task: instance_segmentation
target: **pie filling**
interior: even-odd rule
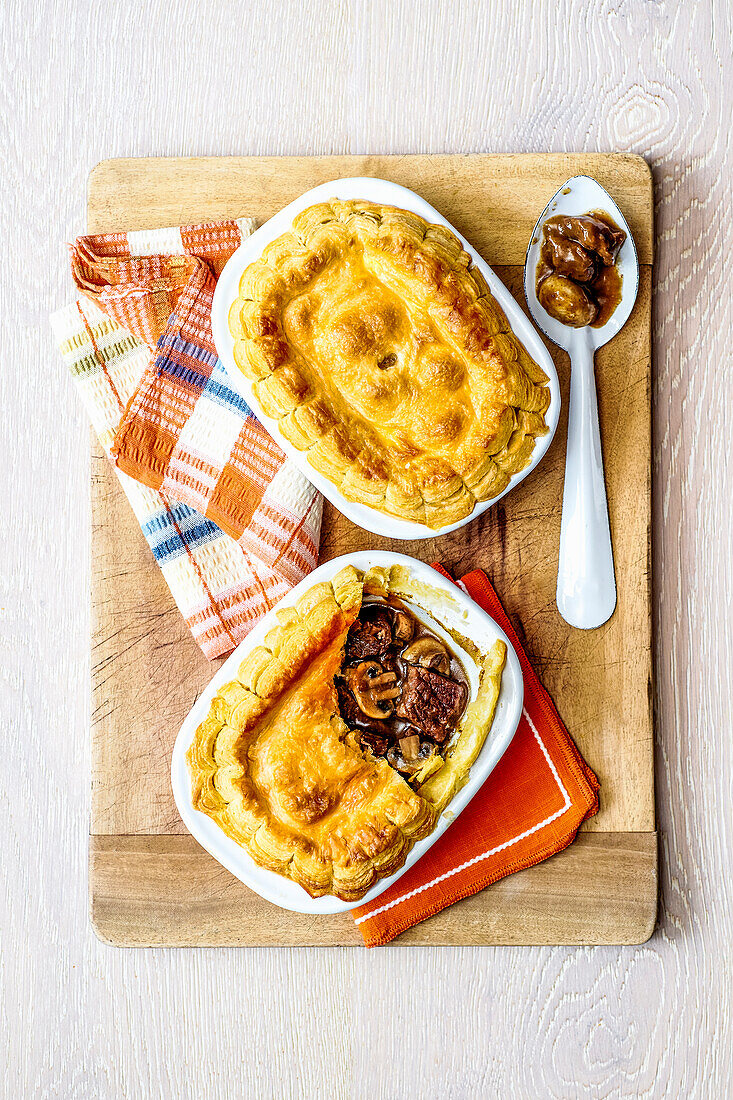
[[[429,834],[456,793],[467,780],[492,725],[506,658],[506,644],[498,638],[486,652],[473,651],[471,639],[456,638],[456,650],[470,652],[477,663],[478,683],[471,699],[467,675],[454,649],[409,611],[410,604],[441,607],[447,597],[424,584],[415,584],[402,566],[360,572],[348,565],[328,581],[315,582],[294,605],[278,609],[277,622],[260,643],[248,650],[233,679],[219,685],[187,751],[192,803],[261,866],[292,879],[314,897],[330,893],[349,901],[361,899],[373,883],[398,871],[415,843]]]
[[[579,216],[558,215],[544,222],[542,245],[536,275],[536,292],[541,305],[556,320],[573,327],[603,327],[621,301],[622,278],[616,265],[618,254],[627,236],[605,212],[595,211]]]
[[[339,711],[344,722],[357,733],[362,749],[383,758],[411,784],[419,784],[443,763],[445,751],[465,712],[470,694],[469,681],[460,660],[447,644],[413,614],[403,602],[394,597],[363,604],[347,635],[342,669],[336,681]]]

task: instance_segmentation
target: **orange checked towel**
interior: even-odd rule
[[[462,578],[461,586],[505,631],[517,652],[524,676],[524,709],[515,738],[493,772],[459,817],[423,858],[391,887],[372,902],[352,911],[367,947],[383,945],[426,918],[514,872],[536,864],[570,845],[583,821],[597,812],[599,783],[576,749],[552,702],[530,666],[516,634],[484,572],[477,570]]]
[[[274,477],[286,463],[283,452],[239,397],[231,391],[214,345],[210,314],[216,279],[251,224],[249,219],[228,222],[146,232],[79,238],[72,250],[72,270],[77,286],[108,315],[151,347],[151,361],[120,421],[112,449],[118,468],[136,480],[192,506],[237,540],[247,531]],[[275,542],[280,550],[280,531],[269,537],[268,521],[277,527],[281,518],[272,507],[259,519],[249,540],[253,551],[261,554],[264,543]],[[166,250],[166,254],[148,254],[152,248]]]
[[[210,659],[230,651],[272,605],[317,564],[322,502],[320,495],[283,453],[232,386],[214,346],[210,315],[214,287],[223,265],[255,225],[250,218],[235,221],[79,238],[71,250],[72,274],[84,298],[51,318],[56,337],[106,452],[116,464],[120,480],[173,595],[198,644]]]

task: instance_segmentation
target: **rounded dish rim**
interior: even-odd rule
[[[552,443],[559,419],[561,401],[559,379],[552,359],[536,329],[490,266],[450,222],[416,192],[378,177],[346,177],[321,184],[299,196],[252,233],[231,256],[221,273],[214,292],[211,319],[215,346],[233,389],[239,394],[287,456],[316,488],[351,521],[372,533],[403,540],[437,537],[461,528],[484,513],[528,476],[543,458]],[[331,198],[368,200],[409,210],[431,222],[443,225],[455,234],[487,282],[493,295],[504,311],[515,336],[548,376],[550,403],[545,416],[548,432],[536,439],[531,461],[524,469],[512,475],[508,487],[488,501],[477,502],[470,514],[457,522],[436,528],[402,519],[347,499],[335,484],[312,467],[305,452],[298,450],[281,435],[275,419],[264,414],[252,390],[252,385],[236,365],[233,354],[234,341],[228,327],[229,310],[238,293],[240,279],[246,267],[260,257],[266,246],[290,228],[294,216],[311,205]]]
[[[326,914],[349,911],[373,900],[393,884],[426,853],[461,812],[483,784],[503,755],[516,733],[523,707],[523,678],[518,657],[509,639],[499,625],[458,586],[418,559],[386,551],[357,551],[334,559],[320,566],[296,586],[265,615],[216,672],[187,715],[176,738],[171,761],[171,778],[174,797],[181,819],[198,843],[238,879],[263,898],[285,909],[301,913]],[[449,594],[462,612],[461,621],[477,624],[486,632],[481,640],[485,646],[500,637],[507,644],[507,658],[495,714],[489,734],[464,786],[455,796],[438,821],[432,833],[412,848],[403,867],[389,878],[380,880],[357,902],[345,902],[331,895],[312,899],[303,888],[288,878],[261,867],[211,819],[193,807],[188,768],[185,755],[196,729],[207,713],[212,698],[221,685],[231,680],[247,652],[262,641],[266,633],[276,622],[276,609],[293,604],[303,592],[320,580],[328,580],[349,563],[362,571],[374,566],[404,565],[416,577]]]

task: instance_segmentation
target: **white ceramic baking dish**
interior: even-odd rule
[[[518,658],[506,635],[494,621],[457,586],[444,578],[429,566],[411,557],[382,551],[363,551],[342,556],[322,565],[300,583],[262,619],[217,672],[188,715],[174,744],[171,772],[174,797],[182,820],[199,843],[238,879],[265,899],[285,909],[305,913],[324,914],[347,911],[378,896],[424,855],[461,812],[488,777],[509,745],[517,729],[523,706],[523,679]],[[211,701],[221,685],[235,678],[241,661],[250,650],[262,642],[266,634],[276,623],[276,607],[293,605],[302,593],[318,581],[329,579],[348,563],[365,572],[372,566],[401,565],[408,568],[413,578],[426,583],[443,593],[440,611],[429,615],[411,603],[412,609],[460,654],[468,674],[474,699],[478,684],[478,671],[474,660],[447,635],[441,624],[447,625],[473,641],[485,653],[499,637],[507,643],[507,659],[492,727],[464,787],[457,793],[440,818],[433,833],[413,847],[403,868],[392,876],[379,882],[357,903],[344,902],[332,896],[311,898],[303,888],[287,878],[259,867],[243,848],[225,834],[213,820],[193,807],[189,774],[185,756],[197,728],[207,715]]]
[[[227,371],[233,388],[240,394],[286,454],[331,503],[356,524],[377,534],[406,540],[433,537],[460,528],[482,514],[528,475],[544,456],[554,436],[560,412],[560,388],[554,364],[540,337],[511,294],[489,266],[466,240],[439,212],[413,191],[388,181],[370,177],[352,177],[328,182],[310,190],[289,204],[246,239],[228,261],[217,283],[212,306],[212,329],[218,354]],[[298,450],[282,437],[277,427],[277,421],[264,413],[252,391],[252,386],[236,365],[233,355],[234,342],[228,327],[229,310],[238,293],[240,279],[246,267],[259,258],[269,243],[289,230],[296,214],[312,205],[332,198],[347,199],[359,198],[412,211],[430,222],[445,225],[456,235],[484,277],[492,293],[503,309],[515,335],[548,376],[551,400],[546,416],[548,433],[536,441],[531,463],[525,469],[513,476],[504,492],[491,500],[477,504],[471,514],[458,522],[435,529],[422,524],[406,521],[347,499],[332,482],[316,471],[307,460],[306,453]]]

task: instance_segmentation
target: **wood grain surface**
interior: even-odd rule
[[[521,1097],[725,1097],[733,1074],[731,738],[731,460],[729,456],[732,226],[730,117],[733,32],[729,3],[596,0],[393,0],[248,3],[180,0],[6,1],[0,8],[3,163],[0,304],[4,357],[0,430],[2,528],[0,725],[5,766],[0,813],[0,1096],[57,1098],[178,1097]],[[548,149],[642,153],[654,167],[656,205],[653,549],[658,821],[661,838],[661,922],[649,944],[636,948],[409,948],[369,952],[326,949],[117,950],[101,944],[89,929],[85,888],[89,814],[88,423],[53,348],[46,314],[72,295],[63,243],[84,227],[86,178],[96,161],[115,156],[543,151]]]
[[[320,561],[361,548],[391,549],[448,565],[457,577],[479,566],[488,571],[534,664],[602,786],[601,810],[586,828],[612,838],[597,863],[559,860],[553,871],[564,890],[544,893],[546,876],[526,876],[510,897],[522,891],[526,915],[521,925],[524,942],[641,942],[650,935],[657,906],[657,876],[649,873],[648,852],[656,853],[656,837],[649,835],[634,875],[609,873],[621,832],[654,831],[649,548],[651,519],[650,358],[651,267],[643,263],[637,304],[622,333],[597,356],[601,425],[619,599],[615,615],[600,631],[571,629],[556,611],[555,594],[564,454],[556,444],[536,472],[487,514],[448,536],[407,543],[381,538],[357,527],[331,506],[324,513]],[[134,843],[106,846],[104,862],[97,859],[96,837],[184,833],[170,790],[170,757],[177,730],[212,671],[186,632],[152,562],[150,552],[99,448],[92,491],[92,603],[93,649],[92,790],[90,892],[94,925],[101,937],[117,945],[226,943],[256,945],[313,941],[299,914],[271,914],[270,920],[236,922],[242,894],[227,891],[231,913],[218,932],[223,907],[198,904],[184,921],[190,881],[163,873],[165,841],[158,846],[155,874],[113,874],[115,858],[128,869],[141,848]],[[513,226],[498,254],[514,263],[494,268],[523,306],[521,261],[536,218],[550,196],[573,174],[592,172],[605,180],[631,215],[647,261],[651,261],[652,201],[650,169],[640,157],[540,155],[519,156],[169,159],[102,162],[93,172],[88,191],[88,227],[91,232],[114,232],[129,223],[162,226],[176,210],[179,221],[210,220],[205,204],[211,197],[220,219],[251,215],[260,220],[325,178],[374,174],[431,194],[451,223],[470,225],[473,245],[493,264],[495,239],[483,226]],[[468,936],[459,910],[423,924],[410,936],[413,944],[505,942],[509,913],[504,911],[504,893],[485,891],[472,907],[486,916],[483,930],[475,919]],[[349,917],[323,922],[317,943],[355,943]],[[558,366],[565,410],[568,402],[568,358],[547,342]],[[584,921],[576,928],[571,920],[585,897]],[[178,849],[171,845],[171,866],[178,866]],[[165,906],[173,911],[169,923],[160,915]],[[566,410],[558,434],[566,434]]]
[[[619,154],[611,160],[604,154],[542,154],[477,158],[468,155],[394,156],[364,155],[307,157],[186,158],[173,163],[165,158],[112,159],[100,162],[90,174],[87,193],[89,230],[93,232],[155,228],[165,225],[229,218],[235,210],[255,209],[259,222],[267,219],[310,187],[347,176],[385,176],[393,182],[414,189],[452,222],[494,267],[523,264],[531,230],[545,205],[563,182],[574,174],[589,173],[614,194],[637,243],[640,264],[652,264],[654,243],[649,208],[652,197],[652,178],[646,165],[638,156]]]
[[[206,853],[190,835],[143,836],[96,835],[91,837],[92,919],[101,937],[115,946],[339,946],[364,947],[362,937],[349,913],[328,916],[293,914],[268,903],[239,882]],[[399,945],[470,945],[546,943],[557,944],[637,943],[651,936],[656,915],[657,839],[653,832],[583,833],[571,847],[549,860],[454,905],[402,934]]]

